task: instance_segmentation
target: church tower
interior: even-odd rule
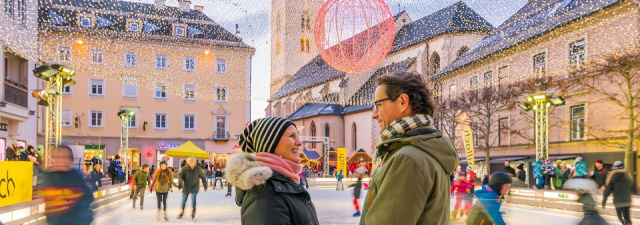
[[[270,96],[276,93],[299,69],[310,61],[319,54],[315,46],[313,35],[314,24],[319,11],[325,0],[272,0],[271,17],[271,71]]]

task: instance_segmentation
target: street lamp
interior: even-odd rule
[[[130,121],[135,115],[135,111],[127,109],[120,109],[116,115],[121,119],[121,126],[120,149],[125,153],[123,154],[125,161],[124,169],[125,175],[125,180],[128,180],[129,172],[129,160],[131,160],[130,152],[128,146],[128,137],[129,125]]]
[[[546,159],[548,159],[548,131],[549,127],[548,122],[548,109],[552,106],[560,106],[565,104],[564,98],[557,96],[552,96],[553,92],[541,92],[539,93],[533,94],[526,97],[526,102],[518,104],[518,107],[526,111],[534,110],[534,128],[536,148],[536,156],[541,155]]]
[[[32,96],[39,99],[38,105],[46,106],[45,123],[45,144],[44,148],[45,166],[49,166],[51,158],[51,149],[58,147],[61,143],[61,137],[62,133],[61,129],[62,125],[62,99],[60,96],[64,87],[70,86],[75,84],[75,81],[72,79],[76,74],[75,70],[67,66],[50,61],[43,61],[37,68],[33,70],[34,76],[43,80],[46,81],[46,85],[43,89],[32,92]]]

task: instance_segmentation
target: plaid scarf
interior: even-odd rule
[[[381,139],[383,142],[391,139],[398,136],[406,133],[419,127],[427,127],[433,128],[432,121],[431,117],[425,114],[416,114],[413,115],[397,119],[390,124],[381,134]]]

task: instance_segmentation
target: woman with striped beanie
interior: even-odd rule
[[[242,224],[307,224],[311,225],[319,224],[315,208],[311,201],[310,196],[306,190],[300,186],[300,179],[297,175],[302,171],[301,160],[299,154],[302,144],[298,138],[298,132],[294,123],[287,119],[276,117],[269,117],[256,120],[247,126],[238,140],[240,147],[244,153],[237,154],[230,157],[225,170],[228,182],[236,186],[236,204],[241,207],[241,216]]]

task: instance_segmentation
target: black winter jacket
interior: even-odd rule
[[[200,183],[199,185],[200,179],[202,182],[206,191],[207,187],[207,183],[206,178],[202,169],[197,164],[192,170],[189,165],[185,165],[181,170],[179,174],[179,188],[182,188],[182,192],[186,194],[194,193],[198,193],[200,188]]]
[[[631,206],[631,198],[633,191],[633,186],[631,178],[627,175],[626,170],[622,169],[611,171],[608,177],[605,190],[603,194],[603,199],[602,204],[604,205],[606,202],[608,197],[613,193],[613,203],[616,208],[621,207],[627,207]]]
[[[241,212],[241,220],[243,225],[314,225],[319,224],[315,208],[311,201],[309,193],[306,190],[286,176],[267,167],[261,165],[254,161],[253,155],[249,154],[237,154],[229,158],[226,169],[225,169],[228,181],[237,186],[236,199],[237,205],[242,207]]]
[[[591,179],[593,179],[598,186],[599,188],[607,184],[604,182],[606,181],[608,170],[603,166],[600,170],[596,169],[591,177]]]
[[[349,187],[354,187],[353,193],[355,198],[359,199],[361,194],[362,184],[362,178],[360,177],[358,177],[357,182],[350,185]]]

